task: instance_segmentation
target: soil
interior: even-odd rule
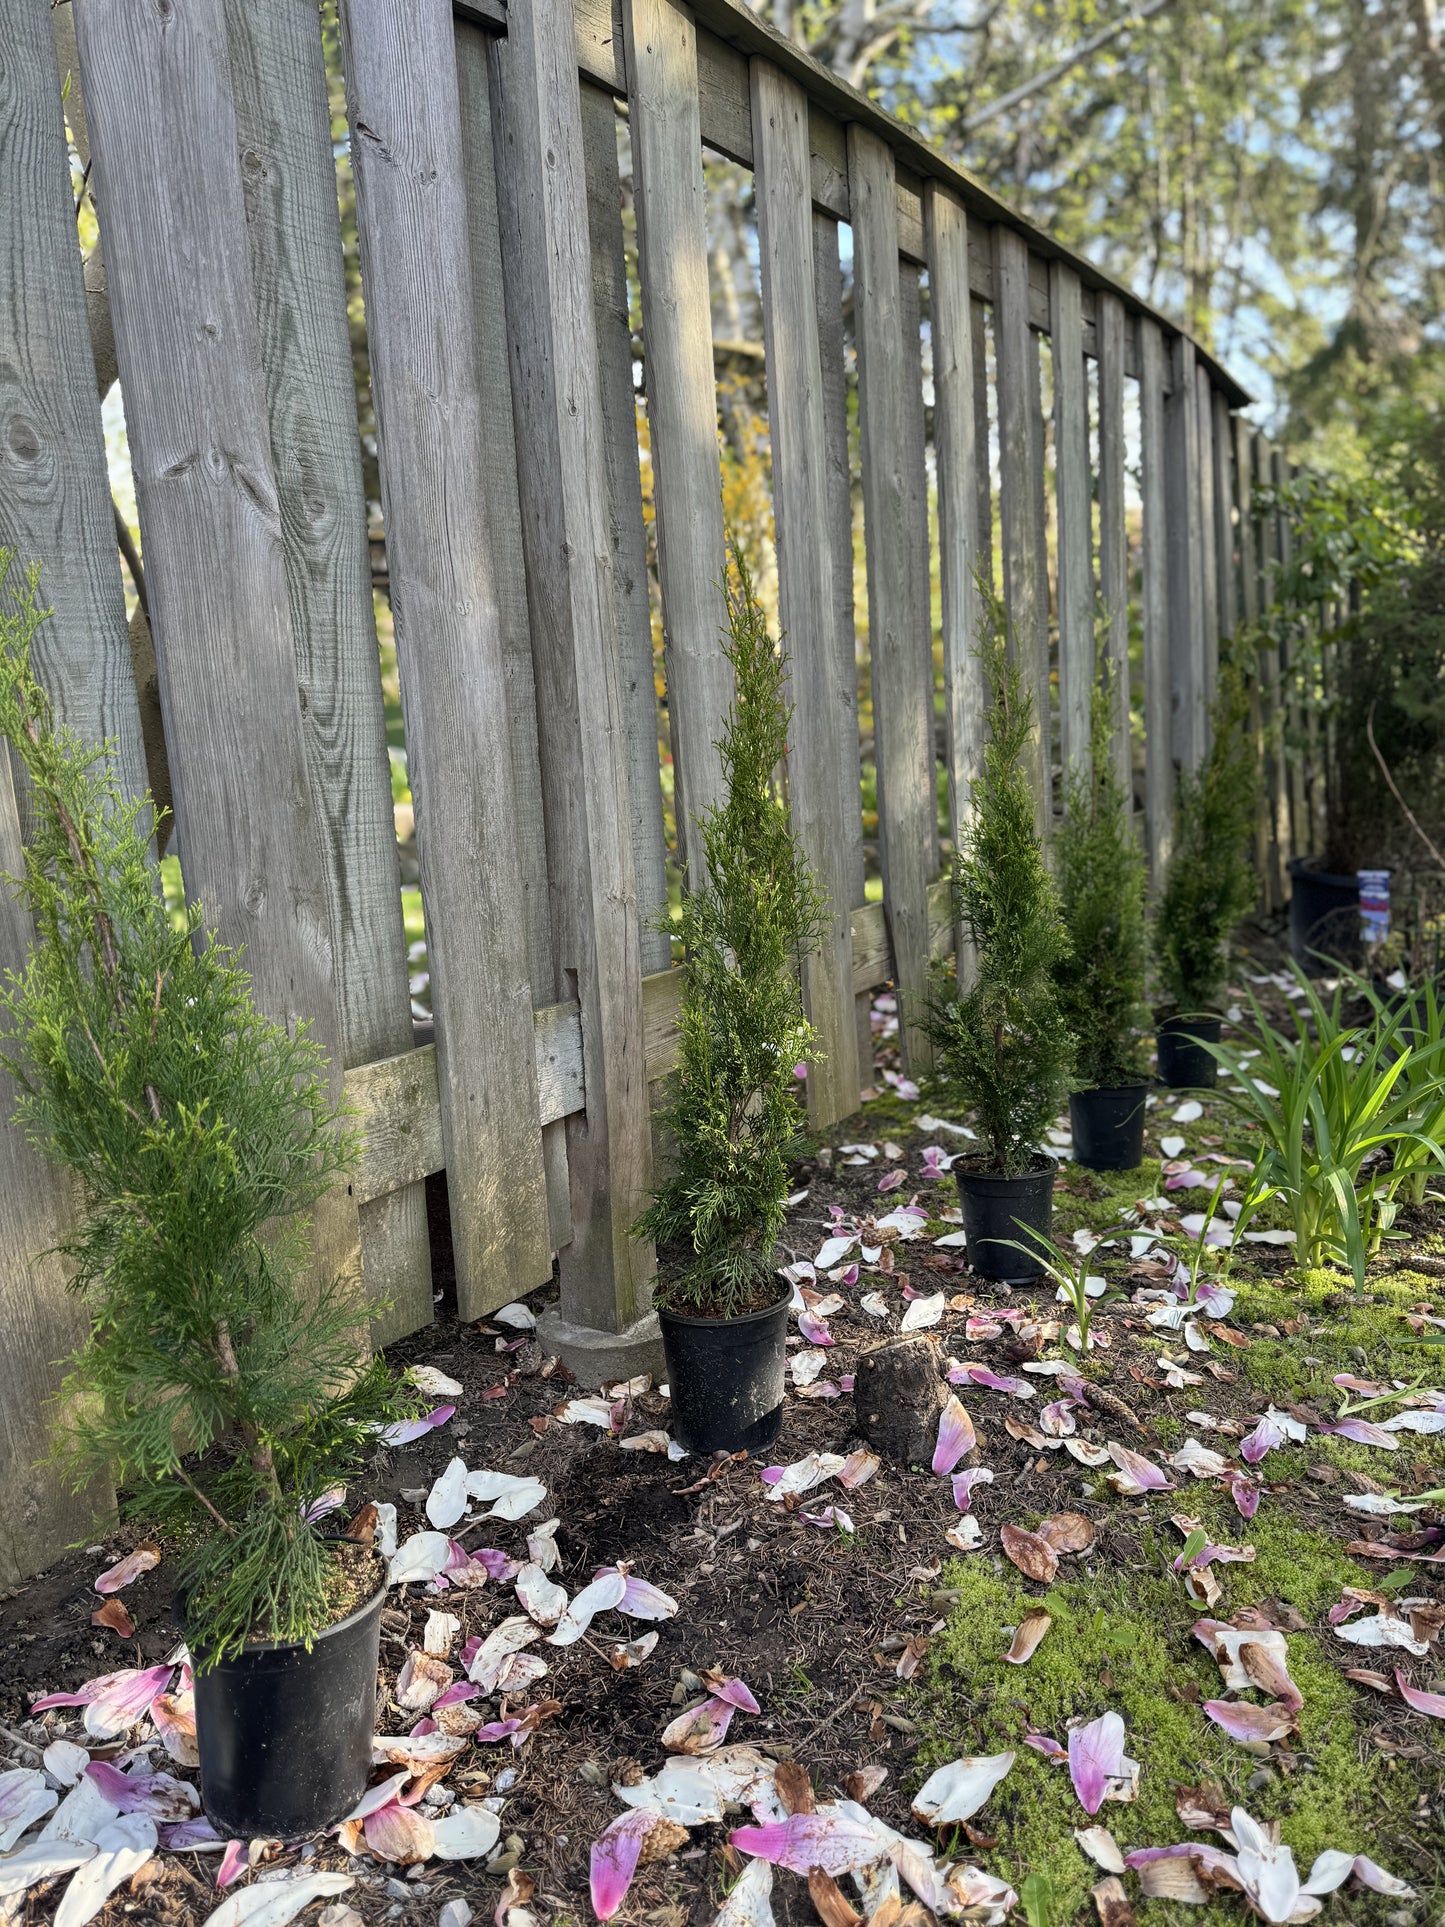
[[[469,1549],[490,1543],[520,1556],[528,1529],[556,1514],[561,1564],[551,1576],[574,1594],[601,1566],[623,1561],[678,1600],[676,1616],[645,1627],[610,1614],[573,1647],[535,1646],[551,1668],[532,1696],[560,1703],[524,1749],[479,1745],[463,1755],[449,1782],[459,1799],[503,1799],[501,1864],[431,1862],[414,1871],[347,1857],[333,1838],[261,1851],[258,1866],[342,1867],[358,1879],[344,1899],[364,1921],[433,1922],[450,1897],[492,1915],[513,1849],[538,1885],[531,1912],[555,1923],[587,1921],[590,1844],[620,1810],[609,1783],[658,1770],[661,1729],[694,1694],[684,1679],[714,1666],[749,1683],[763,1713],[737,1716],[729,1737],[804,1766],[821,1798],[839,1796],[845,1776],[875,1763],[888,1771],[868,1808],[914,1837],[925,1830],[909,1814],[920,1749],[936,1737],[919,1687],[899,1674],[910,1641],[924,1647],[944,1630],[954,1601],[945,1531],[960,1521],[947,1480],[889,1465],[854,1492],[828,1483],[795,1502],[770,1503],[752,1459],[670,1461],[555,1415],[574,1388],[533,1339],[498,1323],[460,1324],[449,1307],[448,1256],[437,1248],[438,1322],[391,1350],[397,1365],[430,1364],[463,1384],[454,1420],[405,1449],[381,1453],[351,1500],[395,1502],[400,1536],[428,1528],[420,1503],[451,1458],[543,1481],[547,1499],[519,1525],[492,1521],[464,1533]],[[918,1178],[920,1145],[959,1139],[916,1129],[926,1104],[906,1104],[880,1084],[883,1095],[799,1168],[783,1257],[810,1259],[841,1213],[872,1218],[918,1194],[936,1219],[927,1238],[886,1247],[886,1271],[840,1287],[822,1382],[838,1382],[864,1349],[897,1332],[911,1294],[947,1293],[947,1312],[929,1335],[943,1350],[1010,1374],[1041,1348],[1003,1324],[997,1336],[966,1340],[967,1315],[1010,1305],[1053,1316],[1053,1288],[1001,1289],[972,1279],[957,1253],[931,1240],[958,1220],[955,1186]],[[180,1641],[167,1560],[122,1593],[136,1626],[129,1642],[91,1624],[95,1575],[149,1535],[113,1525],[0,1603],[0,1766],[35,1762],[29,1741],[84,1736],[73,1708],[29,1722],[28,1705],[39,1693],[74,1689],[100,1672],[163,1661]],[[1088,1367],[1099,1394],[1079,1430],[1155,1457],[1178,1443],[1183,1417],[1200,1402],[1221,1419],[1251,1419],[1264,1403],[1245,1366],[1246,1353],[1282,1330],[1218,1320],[1203,1386],[1174,1391],[1160,1379],[1158,1335],[1126,1299],[1104,1305],[1095,1322],[1107,1345]],[[984,1391],[967,1401],[994,1484],[977,1488],[972,1505],[990,1548],[1019,1514],[1080,1513],[1094,1524],[1099,1565],[1124,1571],[1144,1560],[1146,1509],[1081,1483],[1079,1463],[1010,1434],[1005,1421],[1038,1411]],[[721,1828],[699,1827],[671,1858],[641,1868],[620,1919],[653,1927],[708,1927],[736,1862]],[[404,1732],[413,1721],[391,1701],[397,1671],[438,1606],[462,1620],[459,1645],[519,1609],[508,1585],[472,1591],[397,1590],[383,1616],[378,1732]],[[190,1927],[215,1906],[214,1856],[166,1854],[97,1916],[103,1927]],[[1320,1454],[1299,1477],[1270,1484],[1267,1504],[1339,1542],[1385,1538],[1389,1520],[1344,1518],[1339,1492],[1376,1487]],[[1429,1723],[1362,1689],[1361,1744],[1375,1760],[1419,1773],[1424,1805],[1440,1798],[1442,1758]],[[853,1397],[803,1396],[790,1386],[774,1464],[856,1447]],[[1066,1165],[1057,1187],[1057,1237],[1119,1196],[1118,1183]],[[1402,1492],[1442,1482],[1438,1439],[1409,1436],[1381,1475]],[[879,1197],[888,1155],[851,1165],[837,1148],[862,1139],[905,1146],[906,1185]],[[1386,1273],[1438,1238],[1438,1207],[1403,1214]],[[816,1919],[803,1881],[780,1874],[772,1903],[782,1927]],[[1225,1139],[1208,1125],[1165,1125],[1178,1092],[1149,1114],[1156,1181],[1159,1131],[1186,1130],[1192,1152]],[[632,1399],[622,1435],[668,1426],[668,1402],[652,1388]],[[1335,1645],[1342,1667],[1400,1661],[1416,1684],[1433,1686],[1433,1663]],[[1251,1246],[1248,1273],[1266,1285],[1292,1272],[1290,1250]],[[1423,1885],[1420,1859],[1398,1841],[1356,1843]],[[644,1664],[615,1671],[608,1650],[648,1629],[659,1639]],[[62,1883],[30,1892],[23,1922],[52,1919]],[[805,1522],[831,1503],[847,1506],[852,1533]],[[889,1315],[871,1317],[857,1301],[870,1286],[883,1289]],[[1445,1590],[1417,1567],[1411,1593],[1440,1601]],[[1011,1878],[1018,1872],[959,1840],[956,1850]],[[1311,1350],[1311,1318],[1305,1315],[1287,1336]],[[951,1734],[953,1753],[978,1751],[966,1729]],[[1417,1297],[1438,1312],[1439,1283]]]

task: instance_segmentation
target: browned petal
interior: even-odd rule
[[[1088,1518],[1075,1512],[1062,1512],[1042,1520],[1037,1529],[1038,1534],[1058,1554],[1076,1554],[1086,1551],[1093,1545],[1096,1535],[1095,1525]]]
[[[1011,1437],[1028,1444],[1034,1449],[1048,1450],[1057,1445],[1060,1441],[1047,1439],[1043,1434],[1013,1413],[1006,1413],[1003,1421],[1005,1429]]]
[[[1415,1605],[1408,1609],[1412,1635],[1418,1642],[1434,1642],[1445,1625],[1445,1605]]]
[[[775,1775],[776,1792],[788,1815],[812,1813],[815,1809],[815,1794],[809,1774],[801,1764],[792,1760],[784,1760],[777,1763]]]
[[[92,1625],[113,1630],[122,1640],[129,1640],[134,1636],[135,1628],[130,1614],[118,1596],[112,1596],[90,1614]]]
[[[1109,1875],[1100,1880],[1091,1890],[1102,1927],[1134,1927],[1135,1917],[1129,1904],[1125,1888],[1117,1876]]]
[[[1053,1623],[1052,1616],[1043,1607],[1035,1607],[1026,1612],[1015,1632],[1010,1647],[1004,1656],[1010,1663],[1021,1664],[1031,1658]]]
[[[1254,1684],[1295,1713],[1303,1706],[1302,1696],[1283,1665],[1263,1646],[1246,1640],[1240,1644],[1239,1657],[1242,1667]]]
[[[1001,1529],[1001,1539],[1004,1551],[1011,1562],[1031,1579],[1042,1584],[1051,1584],[1057,1574],[1058,1557],[1051,1545],[1036,1533],[1005,1523]]]
[[[1387,1696],[1393,1695],[1394,1687],[1392,1680],[1385,1674],[1367,1669],[1351,1668],[1345,1669],[1344,1677],[1370,1688]]]
[[[929,1639],[922,1635],[913,1635],[909,1638],[897,1663],[896,1672],[900,1678],[909,1679],[915,1676],[930,1645]]]
[[[809,1874],[807,1882],[809,1895],[817,1914],[826,1927],[861,1927],[862,1917],[849,1903],[833,1877],[816,1869]]]
[[[865,1803],[887,1779],[888,1769],[882,1765],[873,1764],[858,1769],[843,1776],[842,1783],[843,1789],[849,1798],[861,1804]]]
[[[1222,1788],[1217,1782],[1207,1781],[1195,1787],[1181,1787],[1177,1789],[1176,1806],[1178,1817],[1185,1827],[1197,1831],[1226,1829],[1230,1824],[1231,1803]]]
[[[349,1540],[369,1546],[374,1542],[379,1517],[377,1504],[368,1502],[359,1509],[348,1524],[344,1536]]]

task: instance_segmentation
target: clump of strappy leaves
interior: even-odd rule
[[[113,1474],[134,1513],[179,1539],[189,1635],[203,1666],[235,1650],[257,1629],[278,1640],[308,1640],[327,1624],[334,1561],[306,1515],[329,1489],[355,1475],[377,1446],[376,1429],[413,1407],[380,1357],[358,1367],[364,1328],[353,1281],[300,1279],[309,1248],[304,1214],[354,1158],[357,1146],[330,1098],[323,1055],[302,1026],[295,1034],[257,1012],[237,957],[205,929],[198,903],[173,928],[151,850],[153,805],[122,795],[110,757],[57,724],[32,664],[31,641],[49,613],[38,604],[38,569],[12,581],[13,556],[0,550],[0,734],[25,771],[32,833],[17,887],[34,923],[29,965],[0,992],[0,1058],[18,1085],[17,1119],[40,1150],[76,1176],[78,1207],[62,1249],[91,1320],[90,1336],[69,1363],[56,1423],[56,1458],[80,1490],[98,1474]]]
[[[1063,919],[1070,945],[1070,956],[1054,970],[1063,1022],[1076,1038],[1076,1082],[1084,1090],[1139,1084],[1147,1074],[1142,1037],[1149,1016],[1146,1007],[1147,934],[1145,913],[1146,863],[1132,820],[1132,798],[1119,773],[1111,744],[1117,691],[1110,687],[1103,650],[1091,698],[1090,753],[1086,764],[1070,770],[1065,784],[1065,813],[1057,844],[1057,867]]]
[[[679,926],[686,967],[679,1021],[679,1059],[663,1121],[672,1166],[636,1229],[659,1245],[658,1303],[693,1315],[732,1316],[772,1303],[778,1296],[775,1247],[784,1221],[790,1167],[805,1143],[796,1067],[819,1060],[815,1032],[805,1017],[800,986],[800,961],[817,943],[827,900],[794,836],[777,773],[783,765],[792,710],[786,698],[786,658],[769,633],[744,553],[734,548],[727,587],[729,626],[723,643],[736,686],[720,749],[725,797],[696,821],[700,856],[683,897]]]
[[[1166,1004],[1189,1016],[1217,1009],[1229,973],[1229,942],[1238,924],[1255,906],[1257,887],[1251,852],[1258,779],[1254,746],[1247,733],[1248,694],[1237,668],[1221,664],[1219,688],[1211,717],[1211,747],[1198,771],[1181,771],[1176,798],[1172,846],[1155,917],[1154,946],[1159,983]]]
[[[1033,1168],[1039,1144],[1070,1090],[1075,1043],[1061,1012],[1054,974],[1069,948],[1057,890],[1044,861],[1027,767],[1033,726],[1032,699],[1007,648],[1007,614],[990,581],[979,579],[983,623],[980,645],[992,692],[981,780],[974,790],[972,816],[951,866],[951,887],[954,922],[971,938],[971,982],[960,984],[950,963],[936,966],[924,1025],[934,1050],[934,1081],[942,1100],[972,1112],[993,1173],[1015,1177]]]

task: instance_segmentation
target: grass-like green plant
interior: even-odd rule
[[[734,672],[735,696],[719,747],[726,797],[697,821],[703,862],[683,895],[680,926],[686,973],[679,1017],[680,1055],[662,1125],[671,1148],[671,1169],[635,1228],[659,1245],[658,1302],[675,1311],[721,1318],[760,1308],[778,1297],[774,1258],[789,1189],[789,1166],[805,1142],[795,1066],[819,1061],[816,1034],[804,1014],[799,973],[802,958],[816,945],[827,900],[791,830],[787,803],[778,783],[792,711],[785,697],[786,658],[769,634],[744,553],[734,547],[727,589],[729,630],[723,647]]]
[[[1032,1169],[1041,1139],[1070,1089],[1075,1043],[1060,1010],[1054,972],[1069,950],[1056,887],[1048,871],[1037,833],[1026,761],[1032,726],[1032,703],[1016,665],[1007,659],[1007,613],[988,579],[978,578],[983,615],[980,649],[990,680],[989,737],[969,825],[951,867],[953,921],[972,938],[972,983],[961,984],[950,964],[936,966],[923,1025],[935,1051],[934,1085],[943,1101],[972,1111],[985,1147],[990,1172],[1014,1177]]]
[[[1061,908],[1070,947],[1068,957],[1054,968],[1061,1019],[1076,1041],[1076,1082],[1085,1089],[1131,1086],[1147,1076],[1142,1039],[1148,1016],[1146,1005],[1147,938],[1145,913],[1146,863],[1132,823],[1132,799],[1118,772],[1111,745],[1113,709],[1102,647],[1091,703],[1090,753],[1087,765],[1071,770],[1065,788],[1065,813],[1056,848]]]
[[[1349,980],[1373,1010],[1375,1022],[1409,1045],[1410,1053],[1400,1074],[1400,1088],[1410,1105],[1412,1120],[1420,1134],[1416,1140],[1395,1144],[1389,1175],[1390,1198],[1419,1206],[1428,1200],[1430,1182],[1443,1174],[1432,1147],[1445,1143],[1445,1080],[1440,1073],[1445,1064],[1445,1008],[1433,980],[1427,977],[1400,996],[1383,997],[1368,978],[1353,976]]]
[[[1164,1004],[1183,1015],[1198,1016],[1216,1010],[1229,972],[1229,942],[1238,923],[1254,906],[1258,891],[1250,854],[1258,781],[1253,747],[1246,733],[1249,697],[1236,669],[1222,664],[1218,695],[1213,709],[1211,746],[1198,772],[1182,771],[1176,796],[1172,846],[1154,918],[1154,950],[1157,974]]]
[[[1121,1297],[1122,1293],[1108,1284],[1097,1296],[1088,1292],[1087,1255],[1073,1253],[1036,1228],[1020,1224],[1024,1240],[998,1240],[1023,1252],[1040,1265],[1058,1288],[1059,1298],[1073,1313],[1082,1355],[1090,1351],[1092,1319],[1100,1307]]]
[[[1261,1140],[1246,1207],[1277,1196],[1288,1209],[1300,1264],[1342,1263],[1351,1271],[1357,1290],[1364,1290],[1366,1266],[1384,1228],[1380,1207],[1390,1201],[1392,1180],[1385,1156],[1412,1174],[1445,1169],[1441,1139],[1425,1127],[1445,1093],[1445,1039],[1417,1046],[1407,1029],[1405,1005],[1390,1013],[1381,1005],[1363,1025],[1347,1020],[1348,979],[1338,983],[1328,1002],[1298,968],[1294,969],[1301,995],[1289,1005],[1293,1036],[1272,1026],[1252,994],[1254,1028],[1245,1038],[1250,1051],[1220,1044],[1208,1047],[1234,1084],[1220,1094]]]
[[[308,1639],[327,1624],[335,1562],[305,1515],[329,1488],[352,1477],[376,1446],[376,1428],[412,1405],[380,1358],[358,1371],[358,1309],[334,1281],[297,1289],[307,1244],[303,1214],[354,1158],[356,1144],[331,1103],[318,1047],[257,1013],[237,958],[204,929],[199,904],[173,929],[150,850],[152,804],[122,797],[108,756],[57,725],[31,662],[31,641],[47,614],[38,603],[38,570],[11,581],[12,555],[0,550],[0,736],[25,770],[33,829],[19,886],[36,934],[28,968],[0,993],[0,1058],[18,1081],[18,1117],[36,1145],[78,1179],[79,1213],[63,1248],[93,1323],[89,1339],[69,1364],[56,1439],[56,1457],[80,1489],[100,1471],[114,1472],[133,1513],[178,1535],[192,1641],[202,1666],[236,1649],[256,1627],[278,1640]]]

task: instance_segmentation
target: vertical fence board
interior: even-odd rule
[[[516,827],[528,972],[534,1008],[550,1004],[558,993],[552,931],[534,677],[512,411],[490,88],[491,36],[478,26],[454,23],[470,265],[475,379],[484,431],[481,438],[483,516],[489,539],[500,622],[513,807]],[[560,1118],[542,1125],[542,1137],[550,1242],[557,1249],[571,1240],[571,1225],[565,1125]],[[652,753],[655,781],[657,761],[654,730]]]
[[[930,879],[938,872],[939,862],[936,797],[937,761],[934,724],[935,700],[932,646],[931,568],[927,434],[923,387],[921,270],[915,263],[901,258],[899,266],[901,373],[905,422],[904,469],[907,492],[907,521],[911,566],[906,577],[910,601],[907,631],[912,641],[909,662],[912,684],[911,705],[928,718],[927,748],[930,806],[925,863]]]
[[[1283,719],[1281,714],[1279,656],[1273,642],[1263,641],[1257,653],[1263,748],[1262,776],[1266,827],[1265,874],[1271,907],[1281,907],[1287,899],[1285,860],[1288,837],[1288,808],[1282,756]],[[1277,523],[1273,509],[1255,510],[1259,563],[1259,598],[1261,615],[1267,613],[1274,603],[1277,556]],[[1271,448],[1261,435],[1252,437],[1253,480],[1256,490],[1271,484]]]
[[[810,1019],[819,1032],[823,1060],[810,1068],[807,1093],[810,1121],[820,1130],[855,1111],[859,1100],[858,1032],[853,985],[848,849],[838,804],[839,732],[849,712],[836,686],[840,664],[835,632],[834,551],[827,537],[830,504],[824,386],[814,279],[807,98],[802,89],[769,62],[755,58],[749,66],[780,614],[790,665],[790,694],[796,709],[788,758],[788,789],[795,831],[830,902],[819,947],[803,958],[803,989]]]
[[[1196,363],[1198,462],[1202,571],[1201,589],[1202,625],[1202,696],[1204,708],[1202,746],[1207,751],[1211,734],[1211,710],[1217,686],[1219,659],[1218,534],[1215,495],[1214,425],[1211,384],[1207,369]]]
[[[1233,424],[1226,398],[1217,388],[1212,391],[1213,433],[1215,541],[1218,625],[1220,639],[1232,639],[1238,626],[1238,575],[1236,553],[1233,452],[1234,444]]]
[[[55,612],[34,638],[34,661],[58,717],[91,743],[114,741],[116,775],[125,794],[139,795],[147,786],[86,310],[50,10],[43,0],[11,0],[0,12],[0,415],[0,545],[15,549],[21,566],[42,563],[41,597]]]
[[[292,645],[279,504],[271,459],[221,0],[161,14],[141,0],[85,0],[76,17],[118,355],[141,522],[181,856],[187,886],[226,941],[243,947],[257,1005],[278,1021],[306,1020],[330,1063],[331,1090],[342,1096],[342,1039],[331,965],[326,890]],[[314,1273],[363,1302],[357,1206],[339,1184],[316,1205],[312,1235]]]
[[[651,1189],[652,1155],[642,1011],[640,935],[627,777],[627,721],[612,589],[602,408],[592,296],[591,243],[586,220],[585,153],[569,0],[536,0],[512,14],[507,36],[495,45],[493,76],[514,414],[538,703],[559,988],[571,989],[580,1002],[586,1107],[566,1120],[574,1238],[560,1254],[562,1294],[557,1342],[565,1345],[567,1328],[612,1335],[634,1330],[648,1312],[653,1249],[630,1238],[630,1227]]]
[[[1059,671],[1062,762],[1066,775],[1086,767],[1089,759],[1091,696],[1095,680],[1094,591],[1092,556],[1092,496],[1088,424],[1088,388],[1083,349],[1082,287],[1075,271],[1061,262],[1050,263],[1050,305],[1054,401],[1057,518]]]
[[[1205,743],[1204,674],[1203,539],[1199,479],[1200,470],[1195,350],[1188,337],[1176,336],[1171,348],[1171,386],[1165,410],[1165,505],[1168,541],[1169,647],[1173,759],[1182,768],[1196,768],[1202,758]]]
[[[1124,401],[1125,357],[1125,317],[1122,299],[1106,291],[1099,293],[1097,309],[1098,423],[1099,587],[1106,628],[1105,650],[1113,709],[1113,741],[1115,764],[1124,793],[1132,810],[1132,744],[1130,722],[1129,603],[1129,566],[1126,518],[1126,442]]]
[[[725,564],[701,145],[695,22],[685,0],[623,0],[648,412],[672,739],[675,757],[676,819],[680,849],[691,851],[694,818],[721,798],[721,773],[716,747],[732,698],[731,670],[722,652]]]
[[[513,791],[502,615],[490,543],[482,518],[486,506],[455,42],[447,0],[342,0],[346,80],[394,621],[427,927],[447,1175],[460,1315],[472,1319],[547,1278],[551,1251],[539,1121],[530,983]]]
[[[1303,645],[1292,635],[1281,663],[1282,703],[1281,726],[1285,733],[1281,752],[1287,776],[1290,833],[1288,856],[1308,854],[1311,844],[1303,673],[1297,650],[1303,656]],[[1282,507],[1275,509],[1281,570],[1288,571],[1293,561],[1294,533],[1288,510]],[[1271,476],[1276,490],[1285,488],[1294,473],[1282,450],[1273,451]]]
[[[953,195],[931,183],[925,192],[925,224],[931,303],[934,392],[934,440],[938,497],[944,693],[950,830],[955,850],[961,848],[970,814],[973,789],[981,773],[988,694],[983,668],[976,652],[980,610],[975,571],[979,566],[977,465],[980,459],[975,412],[973,320],[968,271],[968,226],[965,210]],[[964,932],[958,931],[960,975],[965,972]],[[982,459],[987,459],[986,422]]]
[[[585,84],[580,93],[588,192],[594,304],[607,475],[614,611],[627,731],[629,800],[645,973],[665,970],[672,961],[668,932],[652,927],[652,920],[668,900],[651,619],[633,371],[633,354],[617,151],[616,110],[611,94]]]
[[[973,408],[975,444],[978,455],[976,467],[977,515],[977,552],[979,565],[986,579],[993,581],[993,509],[989,419],[989,387],[987,361],[988,308],[985,302],[975,296],[971,299]]]
[[[1250,629],[1259,615],[1259,530],[1253,506],[1254,430],[1242,416],[1235,416],[1236,486],[1239,512],[1238,543],[1240,562],[1240,604],[1243,623]],[[1245,665],[1249,678],[1249,724],[1254,743],[1257,775],[1254,842],[1255,865],[1260,882],[1262,908],[1278,907],[1272,884],[1270,858],[1270,802],[1264,774],[1267,750],[1264,705],[1258,652]]]
[[[227,0],[226,21],[270,437],[281,520],[293,647],[303,696],[306,747],[321,844],[344,1065],[349,1068],[411,1048],[412,1026],[394,819],[375,623],[325,68],[319,17],[307,0]],[[369,1304],[389,1307],[373,1318],[373,1339],[380,1344],[430,1323],[433,1313],[425,1190],[419,1183],[361,1209],[363,1271]]]
[[[1169,545],[1166,495],[1164,349],[1160,327],[1150,317],[1140,320],[1140,361],[1139,394],[1141,432],[1142,592],[1145,743],[1146,834],[1152,884],[1156,890],[1161,886],[1171,844],[1174,788],[1174,760],[1172,743],[1169,626]]]
[[[995,225],[993,237],[995,351],[998,395],[1003,592],[1009,619],[1010,642],[1035,710],[1029,774],[1035,797],[1037,829],[1046,837],[1051,826],[1050,721],[1046,566],[1035,515],[1035,495],[1042,478],[1042,453],[1034,427],[1040,408],[1035,352],[1029,328],[1029,265],[1026,241],[1009,229]]]
[[[914,598],[908,577],[918,564],[910,510],[909,399],[905,396],[894,162],[891,152],[873,132],[853,123],[848,128],[848,156],[854,249],[855,301],[875,750],[885,911],[902,1005],[900,1031],[908,1068],[927,1067],[929,1050],[917,1020],[926,990],[929,957],[927,891],[936,836],[933,790],[932,706],[918,673]]]

